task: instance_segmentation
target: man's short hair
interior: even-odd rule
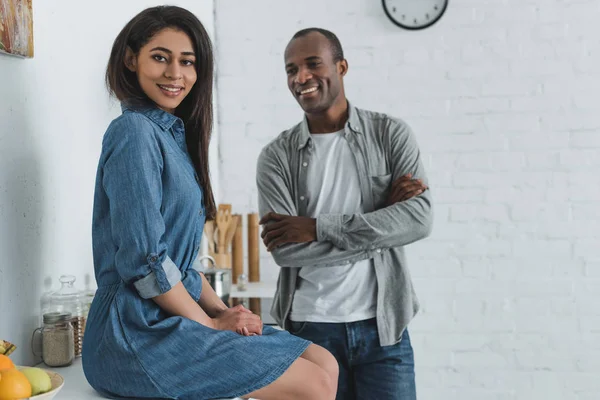
[[[317,32],[323,35],[329,42],[334,63],[343,60],[344,58],[343,50],[340,42],[338,38],[335,34],[328,30],[320,28],[313,27],[311,28],[302,29],[293,35],[292,40],[301,37],[305,36],[312,32]]]

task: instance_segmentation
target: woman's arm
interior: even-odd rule
[[[212,318],[215,318],[225,310],[229,308],[228,307],[215,292],[206,278],[204,274],[200,273],[202,281],[202,288],[200,298],[198,302],[200,306],[206,313],[206,314]]]
[[[211,328],[216,329],[215,322],[190,295],[182,283],[178,282],[167,292],[153,298],[154,301],[164,310],[169,314],[181,316],[192,320]]]
[[[169,314],[181,316],[197,322],[212,329],[223,330],[230,330],[246,336],[253,334],[262,334],[262,322],[259,317],[240,305],[232,308],[226,307],[204,278],[201,299],[205,296],[210,298],[211,312],[216,314],[209,316],[201,306],[200,304],[195,302],[181,282],[177,283],[167,292],[153,298],[158,305]],[[210,294],[205,294],[205,289],[204,282],[207,284],[218,301],[215,301]]]
[[[201,272],[202,286],[201,296],[198,303],[206,314],[214,320],[218,327],[221,324],[227,325],[233,323],[237,318],[240,321],[234,323],[238,324],[235,329],[230,329],[247,336],[251,334],[261,334],[263,325],[259,316],[255,315],[252,311],[247,309],[241,305],[231,308],[228,307],[215,292],[206,278]],[[235,313],[240,313],[240,312],[248,315],[238,315],[236,319]]]

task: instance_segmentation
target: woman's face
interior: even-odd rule
[[[197,79],[195,64],[196,60],[192,42],[188,35],[181,31],[170,28],[166,28],[156,34],[147,44],[142,47],[136,56],[129,48],[125,60],[127,68],[136,73],[140,85],[145,94],[162,110],[172,113],[190,92]]]

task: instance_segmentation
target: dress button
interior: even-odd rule
[[[303,164],[304,167],[307,167],[308,165],[307,161],[306,163],[305,161]]]
[[[203,211],[201,208],[199,211],[199,215],[202,216],[203,215]]]
[[[152,256],[151,258],[150,256],[150,261],[154,263],[158,260],[158,257],[156,256]]]
[[[378,248],[377,250],[376,248],[376,251],[377,253],[381,253],[382,250]]]
[[[301,201],[305,200],[305,196],[300,196],[300,200],[303,200]]]

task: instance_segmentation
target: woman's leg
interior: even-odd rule
[[[311,344],[301,356],[303,358],[316,364],[323,369],[328,373],[335,388],[337,391],[337,387],[339,372],[339,366],[337,361],[330,352],[326,349],[316,344]]]
[[[264,400],[334,400],[336,396],[338,367],[337,362],[331,354],[321,347],[313,344],[311,344],[301,356],[276,380],[267,386],[248,394],[242,397]]]

